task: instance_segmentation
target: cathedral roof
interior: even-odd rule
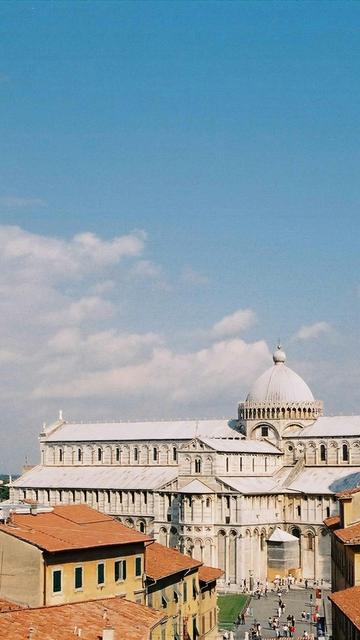
[[[314,402],[313,394],[303,379],[291,369],[285,365],[286,355],[279,344],[273,356],[274,365],[264,372],[254,383],[245,401],[266,405],[302,403]]]

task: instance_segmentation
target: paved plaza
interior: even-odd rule
[[[307,613],[314,612],[315,599],[315,591],[311,589],[307,590],[303,588],[293,588],[287,592],[283,592],[281,597],[286,606],[283,614],[280,618],[280,628],[282,635],[281,637],[286,637],[282,630],[282,626],[286,621],[289,614],[295,616],[296,624],[296,631],[293,638],[301,637],[305,630],[309,633],[310,637],[312,632],[315,638],[317,637],[315,625],[308,621],[304,622],[301,615],[304,610]],[[263,596],[259,599],[252,597],[250,604],[250,615],[246,615],[246,624],[238,627],[234,633],[235,640],[243,640],[246,636],[245,632],[250,630],[255,621],[261,623],[261,636],[263,639],[275,637],[275,632],[270,628],[268,618],[278,615],[278,607],[279,597],[275,592],[271,591],[266,598]],[[326,600],[329,591],[322,590],[322,598]],[[313,597],[312,604],[310,598],[311,593]]]

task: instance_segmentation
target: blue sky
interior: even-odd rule
[[[52,419],[57,406],[76,418],[158,415],[230,415],[256,374],[262,370],[279,335],[286,345],[290,365],[303,375],[331,412],[359,412],[359,151],[360,45],[358,34],[360,7],[357,3],[331,2],[22,2],[0,3],[0,209],[2,265],[2,375],[6,382],[2,394],[4,430],[10,421],[24,442],[15,452],[10,435],[0,464],[18,466],[26,455],[35,460],[37,453],[36,435],[40,421]],[[160,384],[148,397],[146,375],[157,377],[160,365],[153,362],[157,352],[171,354],[169,388]],[[106,337],[105,351],[134,347],[128,360],[89,358],[90,344]],[[253,316],[237,315],[223,336],[213,328],[223,318],[250,309]],[[87,258],[92,237],[103,243],[95,263]],[[95,398],[89,379],[99,380],[100,373],[108,375]],[[113,247],[114,239],[130,235],[130,244],[124,249]],[[58,273],[59,254],[77,263],[67,270],[66,260]],[[71,393],[64,383],[82,379],[77,392]],[[129,391],[129,377],[133,375],[143,382]],[[188,391],[202,377],[197,399]],[[226,368],[225,387],[216,384]],[[80,234],[94,234],[79,242],[72,239]]]

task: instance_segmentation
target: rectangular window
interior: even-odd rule
[[[97,583],[99,586],[105,584],[105,567],[104,563],[99,563],[97,566]]]
[[[165,589],[164,588],[161,592],[161,605],[163,608],[167,608],[168,602],[168,600]]]
[[[184,603],[187,602],[187,584],[185,581],[183,584],[183,601]]]
[[[261,429],[261,436],[264,437],[268,437],[268,427],[266,426],[262,426]]]
[[[75,590],[77,590],[82,589],[83,585],[83,568],[81,567],[75,567],[74,572],[74,586]]]
[[[158,451],[156,447],[154,447],[153,450],[153,460],[156,461],[158,460]]]
[[[139,556],[135,558],[135,575],[136,577],[140,577],[142,574],[142,560],[141,556]]]
[[[52,579],[53,589],[53,593],[58,593],[62,592],[62,571],[61,569],[59,570],[53,570],[52,576],[53,580]]]
[[[119,462],[120,460],[120,449],[118,448],[116,448],[116,461]]]
[[[125,581],[126,577],[126,560],[116,560],[114,564],[114,578],[115,582]]]
[[[194,597],[195,599],[198,594],[198,589],[197,585],[196,580],[197,579],[193,578],[192,583],[193,599]]]

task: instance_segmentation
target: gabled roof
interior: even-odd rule
[[[303,429],[301,433],[301,438],[333,437],[360,436],[360,415],[355,416],[349,415],[351,416],[321,416],[311,425]],[[295,433],[294,437],[298,437]]]
[[[199,581],[206,584],[210,582],[212,582],[220,578],[224,573],[223,569],[211,567],[204,565],[200,567],[199,572]]]
[[[342,611],[345,615],[353,624],[356,628],[360,630],[360,586],[356,586],[341,591],[335,592],[329,595],[330,600],[335,604],[338,609]]]
[[[175,549],[166,547],[158,543],[154,542],[147,546],[145,552],[145,572],[147,576],[155,580],[157,580],[173,574],[183,572],[200,567],[202,563],[186,555],[181,553]]]
[[[289,483],[288,487],[300,492],[310,494],[333,494],[350,489],[360,484],[360,467],[346,467],[325,465],[323,466],[305,466],[293,481]]]
[[[0,524],[0,532],[4,533],[17,538],[48,552],[52,552],[120,545],[135,543],[144,543],[152,540],[152,538],[127,527],[116,520],[85,505],[74,505],[72,506],[56,506],[51,513],[40,513],[36,515],[13,513],[9,524]]]
[[[131,640],[148,640],[151,630],[167,617],[163,613],[142,605],[120,598],[115,597],[98,600],[31,609],[24,609],[0,614],[0,637],[9,640],[27,640],[29,636],[29,629],[34,628],[34,640],[68,640],[75,637],[74,628],[81,630],[81,640],[96,640],[102,636],[104,628],[108,624],[114,629],[116,638],[131,638]]]
[[[173,480],[178,476],[177,466],[143,466],[133,465],[125,467],[120,467],[100,465],[88,466],[46,466],[38,465],[13,482],[13,486],[20,487],[78,489],[111,489],[134,490],[156,489]]]
[[[211,494],[215,492],[206,485],[206,484],[201,481],[197,479],[192,480],[192,481],[185,485],[180,489],[179,488],[179,493],[200,494]]]

